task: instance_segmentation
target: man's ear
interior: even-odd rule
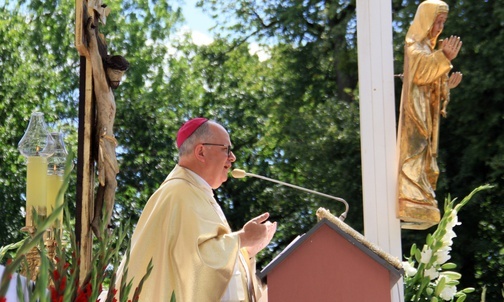
[[[203,145],[199,144],[194,150],[194,155],[197,160],[201,162],[205,162],[206,160],[205,153],[205,149]]]

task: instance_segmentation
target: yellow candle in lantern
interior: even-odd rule
[[[63,204],[64,198],[62,193],[59,197],[58,195],[59,191],[62,186],[63,182],[63,176],[58,174],[57,172],[47,174],[47,215],[50,215],[55,208]],[[53,225],[57,227],[61,226],[62,221],[63,217],[63,210],[58,216],[57,220]]]
[[[26,196],[26,226],[33,226],[32,215],[32,210],[34,207],[39,215],[46,215],[46,191],[47,182],[46,184],[47,174],[47,158],[39,156],[29,156],[27,159],[27,173]]]

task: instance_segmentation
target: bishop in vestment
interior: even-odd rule
[[[184,124],[177,133],[177,145],[179,149],[179,162],[147,203],[138,222],[132,238],[127,280],[133,279],[132,295],[146,271],[149,262],[152,258],[153,269],[143,286],[139,301],[169,301],[173,292],[178,302],[223,301],[260,301],[263,287],[255,275],[255,264],[254,255],[270,242],[276,230],[276,223],[267,221],[269,214],[265,213],[247,222],[242,230],[233,232],[230,228],[222,211],[213,196],[213,190],[219,187],[227,178],[228,172],[236,158],[231,149],[231,143],[228,133],[221,125],[203,118],[195,118]],[[126,259],[123,259],[116,276],[120,277],[125,269]],[[119,289],[120,280],[115,284]]]

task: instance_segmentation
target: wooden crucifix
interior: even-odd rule
[[[115,190],[117,185],[116,176],[119,170],[115,150],[117,143],[114,137],[113,127],[116,109],[114,95],[112,90],[118,87],[123,74],[129,68],[129,63],[121,56],[109,56],[104,36],[99,31],[99,24],[105,25],[107,17],[110,11],[101,0],[76,0],[76,26],[75,45],[81,57],[79,112],[78,166],[77,171],[76,236],[80,246],[81,264],[81,281],[90,270],[93,232],[100,240],[103,231],[100,226],[109,224],[113,209]],[[98,174],[98,191],[94,195],[95,179],[95,163]]]

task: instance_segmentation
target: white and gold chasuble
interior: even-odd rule
[[[151,257],[153,261],[152,272],[144,284],[140,296],[140,301],[169,301],[174,291],[177,302],[248,301],[256,301],[255,296],[258,292],[255,277],[255,261],[250,261],[245,249],[240,249],[239,235],[232,233],[223,213],[213,197],[213,192],[208,184],[196,174],[187,169],[177,165],[160,187],[151,197],[145,207],[132,237],[127,279],[133,278],[133,286],[129,296],[132,297],[134,290],[145,273]],[[117,274],[118,278],[122,276],[126,259],[123,259]],[[119,288],[119,279],[115,288]]]

